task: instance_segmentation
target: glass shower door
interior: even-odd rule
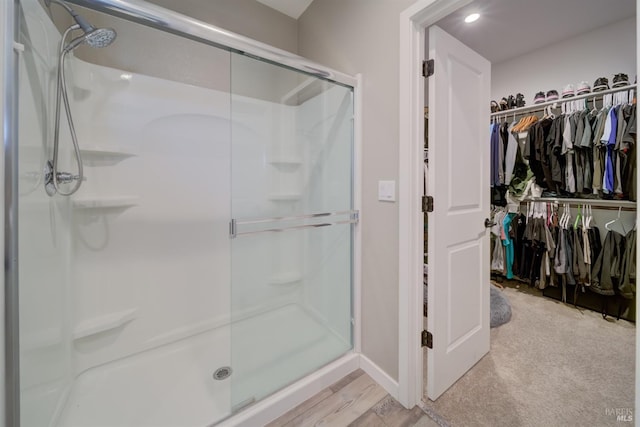
[[[352,173],[353,95],[352,88],[233,52],[231,60],[232,178],[231,265],[231,297],[232,313],[231,346],[233,374],[231,396],[232,410],[236,411],[274,392],[338,358],[352,348],[352,227],[357,218],[352,206]]]

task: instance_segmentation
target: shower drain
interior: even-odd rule
[[[224,366],[226,367],[221,367],[215,371],[213,375],[213,379],[218,380],[223,380],[227,378],[231,375],[232,371],[232,367]]]

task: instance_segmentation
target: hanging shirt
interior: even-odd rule
[[[583,135],[580,144],[583,150],[585,167],[583,172],[584,176],[583,178],[584,192],[591,192],[593,187],[593,161],[592,140],[592,131],[591,124],[595,117],[591,112],[587,112],[583,117],[584,127]]]
[[[499,186],[500,182],[499,167],[500,169],[499,160],[499,144],[500,140],[499,133],[499,125],[495,124],[491,124],[490,133],[491,160],[491,179],[490,183],[492,187]]]
[[[615,162],[614,170],[615,174],[614,179],[614,192],[619,195],[623,194],[622,187],[622,172],[621,157],[619,154],[622,138],[626,129],[626,122],[629,118],[627,109],[627,114],[625,117],[625,108],[622,106],[616,106],[617,126],[617,131],[614,148],[613,155]]]
[[[506,279],[511,279],[514,277],[513,270],[513,266],[515,253],[514,248],[514,244],[510,234],[511,223],[513,218],[516,215],[512,213],[508,213],[504,218],[503,225],[503,229],[505,238],[501,241],[505,248]]]
[[[515,168],[516,157],[518,149],[518,143],[512,131],[516,123],[517,122],[513,122],[508,130],[508,138],[506,151],[505,156],[505,175],[504,179],[505,185],[509,185],[513,176],[514,166]]]
[[[625,248],[622,261],[621,277],[620,278],[618,288],[618,293],[623,297],[629,299],[633,299],[636,293],[636,229],[629,231],[625,237]]]
[[[508,125],[506,122],[499,125],[499,150],[498,163],[499,167],[498,171],[499,175],[499,181],[500,185],[505,185],[505,154],[507,146],[508,140],[508,133],[507,129]]]
[[[606,146],[605,163],[603,182],[603,191],[608,194],[614,193],[614,169],[613,150],[615,146],[617,131],[617,120],[615,108],[611,108],[609,111],[608,120],[609,126],[605,125],[605,131],[603,135],[603,140]]]
[[[597,194],[599,190],[602,190],[602,186],[604,173],[605,157],[605,151],[603,151],[602,137],[603,137],[609,110],[607,108],[603,108],[597,115],[593,127],[593,148],[592,152],[593,160],[593,174],[592,183],[593,193]]]
[[[570,193],[575,193],[576,187],[575,176],[573,163],[573,137],[572,133],[571,116],[566,114],[564,121],[563,141],[561,154],[565,155],[566,162],[565,171],[565,190]]]
[[[564,116],[559,116],[554,119],[549,135],[549,143],[550,147],[549,152],[552,178],[557,189],[564,189],[565,187],[564,167],[561,160],[563,143],[564,121]]]
[[[592,271],[593,272],[591,290],[602,295],[615,295],[614,278],[618,277],[621,270],[621,262],[623,258],[623,253],[625,245],[625,237],[615,231],[608,231],[603,244],[602,249],[595,262]]]
[[[636,201],[636,155],[635,151],[636,133],[636,105],[627,106],[629,109],[628,114],[629,118],[620,145],[620,149],[618,154],[621,159],[621,165],[622,193],[628,196],[629,200]]]

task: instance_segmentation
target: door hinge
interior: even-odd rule
[[[434,206],[434,201],[432,196],[423,196],[422,199],[422,210],[424,213],[433,212]]]
[[[431,333],[423,329],[421,337],[422,347],[426,347],[432,349],[433,347],[433,337]]]
[[[434,59],[429,59],[431,60],[427,60],[423,61],[422,68],[422,73],[423,77],[429,77],[433,75],[434,73]]]

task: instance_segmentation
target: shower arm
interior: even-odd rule
[[[50,8],[52,3],[56,4],[63,8],[73,17],[75,21],[84,32],[87,33],[95,29],[95,27],[86,21],[82,16],[78,14],[68,5],[64,1],[60,0],[44,0],[47,7]]]
[[[54,3],[62,7],[67,10],[67,12],[71,14],[72,16],[76,13],[71,9],[72,8],[62,1],[58,0],[44,0],[45,5],[49,8],[50,8],[51,4]]]

